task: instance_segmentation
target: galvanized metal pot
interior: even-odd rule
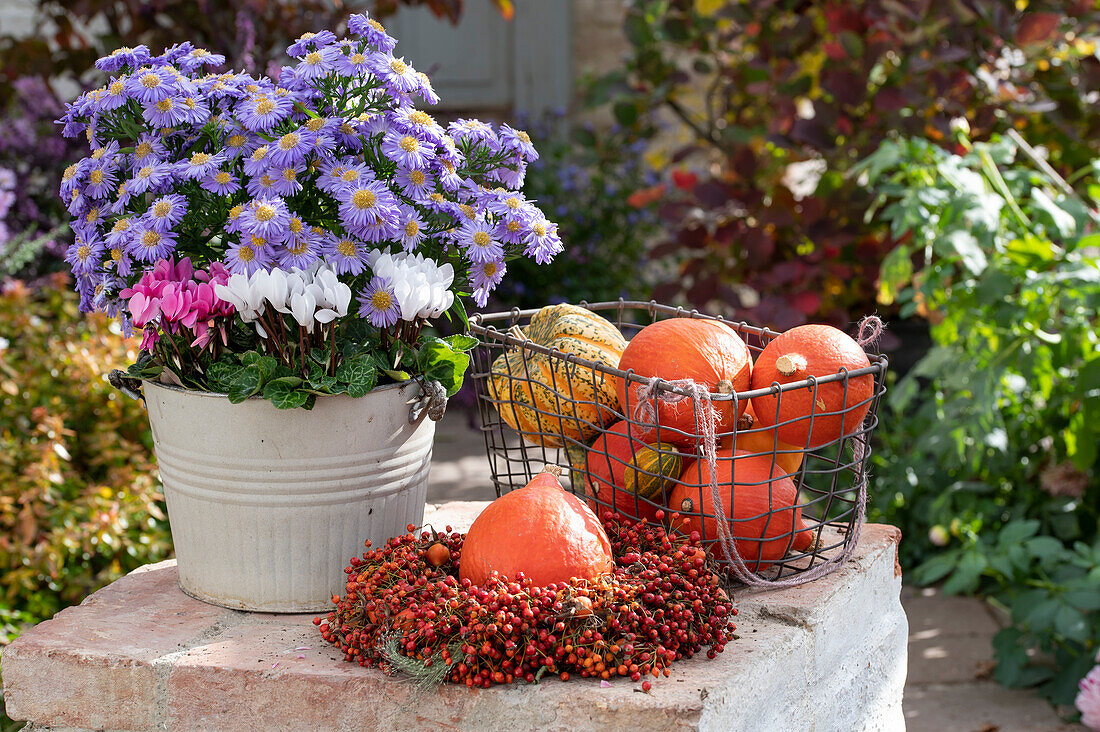
[[[362,555],[366,538],[376,546],[422,521],[435,426],[422,409],[409,410],[422,402],[420,386],[413,381],[381,387],[361,398],[342,396],[319,397],[313,410],[279,410],[259,397],[234,405],[224,396],[145,381],[144,390],[178,563],[180,588],[193,597],[227,608],[269,612],[316,612],[331,608],[331,595],[343,593],[350,557]]]

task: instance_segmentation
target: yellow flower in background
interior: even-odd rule
[[[714,15],[726,5],[725,0],[695,0],[694,4],[695,12],[705,17],[709,17]]]

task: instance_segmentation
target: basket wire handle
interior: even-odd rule
[[[786,588],[800,585],[825,575],[850,558],[858,544],[866,510],[867,477],[864,462],[866,451],[864,439],[853,440],[853,465],[856,469],[856,512],[853,528],[841,552],[806,571],[792,577],[768,580],[761,577],[749,569],[740,555],[730,533],[728,521],[720,519],[726,516],[717,481],[717,450],[716,427],[718,416],[707,388],[690,379],[665,382],[675,387],[682,387],[691,393],[689,397],[670,392],[658,391],[659,378],[653,376],[639,392],[639,402],[635,408],[635,418],[644,421],[656,420],[656,401],[674,402],[691,397],[696,414],[701,416],[704,456],[708,463],[711,489],[715,510],[719,542],[727,557],[733,574],[746,585],[761,588]],[[876,315],[865,316],[860,322],[857,343],[862,347],[872,344],[881,336],[884,325]]]

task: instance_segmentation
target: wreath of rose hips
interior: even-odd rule
[[[717,567],[704,551],[698,536],[670,535],[660,526],[605,512],[604,519],[616,563],[614,571],[597,579],[534,587],[522,574],[512,579],[495,576],[481,587],[457,578],[464,536],[448,527],[442,534],[430,529],[416,535],[414,526],[382,547],[368,550],[347,567],[346,595],[332,597],[336,608],[323,618],[314,618],[323,638],[344,653],[344,660],[394,673],[403,672],[430,683],[448,681],[478,688],[521,680],[532,684],[549,672],[566,681],[573,675],[606,679],[619,676],[638,681],[647,676],[669,675],[672,662],[692,657],[706,645],[708,658],[714,658],[734,636],[736,608],[721,586]]]

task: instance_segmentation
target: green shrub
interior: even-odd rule
[[[135,357],[103,318],[81,316],[69,287],[62,281],[34,292],[15,281],[0,296],[0,586],[0,609],[19,612],[36,621],[48,617],[136,567],[168,557],[172,549],[143,405],[124,397],[107,384],[104,376],[110,369]]]
[[[1085,4],[1020,3],[1010,0],[915,3],[863,0],[859,2],[807,1],[629,0],[624,28],[630,47],[625,67],[606,76],[590,101],[610,103],[618,121],[666,144],[665,164],[676,169],[660,209],[666,237],[653,253],[677,267],[657,293],[658,300],[682,299],[702,309],[719,309],[782,329],[811,319],[842,323],[875,309],[873,294],[878,264],[892,246],[879,223],[863,217],[871,198],[845,173],[895,131],[950,143],[950,119],[967,116],[979,137],[1014,126],[1048,147],[1053,165],[1066,171],[1090,161],[1098,150],[1100,115],[1090,94],[1100,77],[1094,40],[1100,27],[1097,12]],[[795,177],[793,163],[803,163],[803,175]]]
[[[934,347],[890,393],[881,415],[882,450],[878,453],[874,517],[903,527],[903,566],[916,567],[909,577],[922,584],[943,581],[945,593],[978,593],[1009,613],[1010,624],[995,637],[996,679],[1009,686],[1035,686],[1056,704],[1072,704],[1078,680],[1092,667],[1100,638],[1100,482],[1096,469],[1100,427],[1100,342],[1097,329],[1100,301],[1100,234],[1095,233],[1100,189],[1093,181],[1098,168],[1090,165],[1074,176],[1079,192],[1020,153],[1031,149],[1018,138],[971,144],[960,123],[958,156],[920,138],[886,143],[856,170],[866,174],[883,207],[879,215],[900,243],[884,260],[880,296],[900,302],[903,313],[922,311],[931,319]]]

